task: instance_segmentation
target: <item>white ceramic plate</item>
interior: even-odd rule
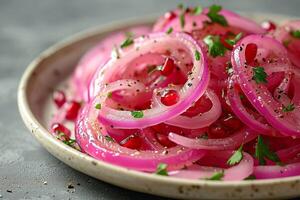
[[[149,174],[131,170],[113,165],[97,160],[70,147],[59,141],[50,134],[46,128],[53,111],[50,102],[52,91],[59,86],[67,79],[79,60],[83,53],[94,45],[106,35],[114,31],[118,31],[135,25],[150,24],[154,18],[131,20],[118,22],[80,33],[50,48],[44,52],[31,63],[26,70],[20,83],[18,94],[18,102],[21,115],[26,125],[41,144],[53,155],[71,167],[91,176],[101,180],[127,189],[168,197],[187,199],[263,199],[285,198],[300,196],[300,177],[292,177],[281,179],[244,181],[232,182],[219,182],[200,180],[190,180],[180,179]],[[251,14],[254,18],[259,19],[268,18],[277,21],[281,21],[287,18],[282,16],[256,15]]]

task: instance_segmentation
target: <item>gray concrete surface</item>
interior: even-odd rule
[[[0,199],[46,199],[85,199],[89,200],[96,199],[161,199],[161,198],[134,192],[119,188],[94,179],[78,172],[67,166],[52,156],[37,143],[23,124],[18,113],[16,98],[19,79],[27,64],[44,49],[67,36],[89,27],[125,18],[134,17],[165,11],[181,1],[163,0],[60,0],[0,0]],[[196,1],[187,1],[192,4],[201,2],[206,5],[212,3],[220,3],[229,8],[237,10],[272,12],[299,16],[300,1],[296,0],[262,0],[236,1],[232,0],[222,1]],[[68,184],[72,184],[75,188],[68,188]]]

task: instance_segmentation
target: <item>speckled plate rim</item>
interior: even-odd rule
[[[195,180],[180,179],[172,177],[167,177],[144,173],[128,169],[97,160],[70,147],[59,141],[49,133],[49,132],[38,120],[31,110],[29,104],[27,95],[28,91],[28,84],[34,75],[34,71],[39,68],[43,60],[47,59],[63,49],[70,47],[75,43],[81,42],[88,38],[101,34],[105,34],[114,31],[116,28],[121,29],[136,25],[153,23],[154,16],[144,18],[124,20],[112,23],[78,33],[54,45],[46,50],[30,63],[26,69],[21,79],[18,90],[18,101],[19,111],[24,122],[27,127],[40,143],[53,155],[71,167],[91,176],[112,184],[125,188],[141,192],[168,197],[196,199],[197,198],[213,199],[217,198],[222,199],[227,198],[231,199],[245,197],[246,199],[269,198],[295,197],[296,195],[300,195],[300,176],[265,180],[237,181],[233,182],[225,181],[219,182],[215,181]],[[123,181],[116,180],[107,175],[94,175],[97,170],[107,173],[116,174],[123,177],[128,180],[134,180],[136,184],[127,184]],[[269,188],[280,189],[279,192],[273,191],[272,192],[262,191]],[[289,188],[294,188],[295,191],[288,194],[284,191]],[[82,162],[88,166],[88,170],[77,163]],[[205,190],[207,193],[212,192],[217,194],[204,194]],[[57,151],[64,152],[58,155]]]

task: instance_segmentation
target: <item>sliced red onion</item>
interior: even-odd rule
[[[274,34],[275,38],[281,42],[285,45],[288,51],[289,57],[295,66],[300,67],[300,39],[292,36],[291,31],[295,31],[300,30],[300,20],[293,20],[284,24],[277,29]]]
[[[191,12],[184,12],[182,10],[178,9],[171,11],[175,16],[171,19],[164,16],[160,18],[154,25],[153,30],[154,32],[161,31],[165,32],[172,27],[174,31],[181,31],[190,32],[196,29],[202,29],[205,25],[206,22],[211,22],[207,14],[210,10],[206,7],[201,14],[195,15]],[[226,9],[222,9],[220,12],[226,19],[230,27],[234,27],[239,28],[248,33],[254,33],[261,34],[266,32],[261,26],[247,18],[246,18]],[[183,28],[181,27],[180,16],[183,12],[185,24]]]
[[[212,102],[212,106],[210,110],[209,111],[205,113],[201,113],[198,115],[194,117],[188,117],[180,115],[165,122],[167,124],[184,128],[191,129],[195,129],[207,127],[217,120],[221,115],[222,111],[221,105],[218,97],[212,90],[208,89],[207,89],[205,94],[210,101]]]
[[[254,167],[254,171],[253,174],[256,178],[257,179],[261,179],[280,178],[292,176],[296,176],[300,175],[300,162],[297,163],[289,164],[283,166],[275,165],[257,166]]]
[[[143,171],[154,172],[160,163],[164,163],[168,164],[168,169],[173,170],[179,169],[185,166],[189,166],[194,162],[202,157],[205,153],[205,151],[188,149],[178,146],[173,148],[150,151],[144,151],[132,150],[121,146],[115,142],[107,139],[107,135],[105,127],[97,121],[97,117],[99,110],[94,107],[95,101],[85,105],[80,114],[76,123],[76,133],[75,131],[76,140],[82,149],[88,154],[97,159],[128,168]]]
[[[186,50],[190,56],[193,62],[192,72],[188,77],[187,81],[179,91],[180,99],[178,103],[172,106],[155,107],[143,111],[145,117],[136,119],[132,116],[130,111],[121,111],[108,108],[100,112],[99,119],[102,123],[109,124],[117,128],[127,128],[131,129],[138,128],[143,128],[163,122],[182,113],[195,101],[203,95],[208,84],[209,76],[205,54],[199,44],[188,35],[183,33],[177,33],[170,35],[163,33],[155,33],[157,34],[152,34],[143,38],[136,39],[133,46],[125,51],[120,51],[120,59],[111,59],[104,67],[102,73],[106,73],[102,81],[93,83],[99,88],[95,90],[95,97],[101,90],[103,94],[104,87],[109,87],[111,77],[114,77],[122,67],[126,67],[126,64],[140,55],[145,54],[150,52],[163,53],[166,49],[170,49],[172,54],[172,48],[181,48]],[[196,52],[200,56],[195,56]]]
[[[173,171],[169,172],[169,175],[173,177],[192,179],[209,179],[214,173],[219,172],[224,172],[224,177],[220,180],[227,181],[238,181],[243,180],[248,177],[253,173],[253,168],[254,162],[252,157],[247,153],[243,152],[243,159],[236,165],[229,168],[212,167],[197,165],[193,165],[187,168],[188,169]],[[235,152],[229,151],[213,151],[215,152],[210,152],[206,154],[200,161],[197,162],[201,164],[201,160],[204,160],[208,157],[214,157],[214,159],[216,166],[219,161],[220,160],[229,159],[229,157]]]
[[[127,37],[126,34],[130,34],[134,37],[138,37],[142,35],[146,34],[150,32],[150,27],[146,26],[140,26],[136,27],[130,28],[121,32],[118,32],[108,36],[102,40],[94,47],[85,54],[79,62],[74,71],[72,78],[72,84],[74,88],[74,91],[79,98],[88,101],[89,97],[88,96],[88,92],[87,88],[88,88],[92,78],[96,71],[104,65],[110,58],[112,50],[115,46],[120,44]]]
[[[265,135],[276,136],[282,136],[279,132],[272,128],[269,124],[259,121],[255,116],[251,115],[248,111],[244,106],[241,100],[241,99],[240,95],[235,86],[235,82],[233,77],[231,77],[231,78],[228,85],[228,89],[227,93],[231,108],[234,113],[243,123],[247,124],[247,126],[255,131]]]
[[[252,78],[253,76],[252,67],[246,64],[245,63],[245,47],[250,43],[255,43],[258,47],[259,51],[269,51],[269,55],[274,57],[274,54],[279,61],[284,60],[286,63],[287,52],[281,44],[275,40],[267,36],[256,35],[252,35],[246,37],[241,40],[234,50],[232,56],[232,62],[234,73],[237,77],[237,80],[241,88],[248,99],[260,114],[275,128],[281,132],[286,135],[294,136],[298,136],[300,133],[300,122],[296,116],[300,113],[293,111],[287,113],[283,112],[283,108],[282,104],[274,99],[272,94],[269,92],[264,84],[257,84]],[[287,68],[287,72],[291,71]]]
[[[252,140],[257,137],[258,134],[248,128],[243,128],[230,136],[225,138],[215,139],[194,138],[190,138],[174,133],[171,132],[169,135],[169,139],[173,142],[179,145],[190,148],[194,149],[215,150],[231,150],[235,149],[241,145],[246,143]]]

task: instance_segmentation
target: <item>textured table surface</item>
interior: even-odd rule
[[[163,12],[177,5],[180,1],[162,0],[72,0],[67,1],[57,0],[0,0],[0,199],[88,199],[163,199],[157,197],[125,190],[94,179],[72,169],[52,156],[37,143],[23,124],[18,112],[16,99],[18,82],[27,64],[44,49],[65,37],[84,29],[116,20]],[[283,1],[277,0],[219,1],[191,1],[187,3],[194,4],[201,2],[205,5],[212,3],[222,3],[225,7],[237,10],[271,12],[299,16],[300,1],[296,0]],[[70,183],[75,188],[67,188]]]

